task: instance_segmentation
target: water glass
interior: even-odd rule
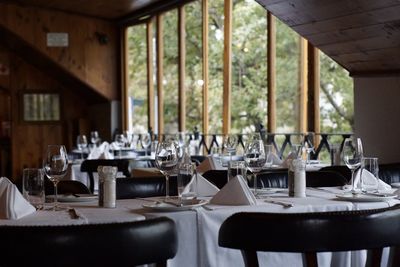
[[[240,175],[244,178],[246,183],[247,183],[246,177],[247,169],[245,161],[230,161],[228,165],[228,182],[231,178],[232,179],[238,175]]]
[[[44,185],[44,174],[42,169],[32,168],[24,168],[23,171],[23,195],[28,202],[32,204],[35,208],[39,209],[43,208],[45,198]]]
[[[372,157],[364,157],[363,160],[362,164],[360,180],[361,180],[361,190],[364,192],[377,192],[379,189],[379,181],[378,183],[379,175],[379,171],[378,158]],[[368,171],[370,174],[366,173]],[[374,177],[370,175],[371,173]]]

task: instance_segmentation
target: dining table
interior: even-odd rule
[[[18,225],[22,226],[109,223],[144,220],[155,217],[166,216],[175,221],[178,235],[178,252],[173,259],[168,260],[168,266],[199,266],[204,267],[245,266],[240,250],[218,247],[218,234],[221,224],[231,215],[238,212],[258,212],[291,213],[317,212],[372,209],[389,207],[400,203],[396,194],[381,195],[364,195],[356,196],[343,193],[343,189],[338,187],[322,187],[320,188],[306,188],[306,197],[301,198],[289,197],[287,189],[277,188],[264,188],[257,197],[257,205],[217,205],[209,203],[210,197],[198,198],[196,203],[181,206],[164,202],[164,197],[157,197],[117,200],[116,208],[107,208],[99,207],[95,196],[80,199],[62,200],[61,204],[65,209],[61,211],[43,209],[17,220],[0,220],[0,225]],[[333,267],[338,266],[363,266],[366,260],[366,251],[353,251],[351,252],[330,252],[318,253],[319,266]],[[260,266],[302,266],[302,254],[291,253],[263,252],[258,254],[260,261]],[[385,248],[382,263],[385,267],[388,259],[389,248]],[[265,229],[265,231],[273,231],[273,229]]]

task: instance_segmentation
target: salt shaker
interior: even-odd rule
[[[98,168],[99,180],[99,206],[105,207],[108,208],[115,208],[116,206],[116,181],[117,167],[107,166],[99,166]]]
[[[289,196],[292,197],[306,197],[306,163],[304,160],[300,159],[294,159],[289,166],[288,175],[288,186]]]

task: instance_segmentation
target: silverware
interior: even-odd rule
[[[162,202],[168,204],[178,207],[182,207],[184,205],[182,203],[178,203],[173,201],[165,200]]]
[[[68,211],[72,219],[81,219],[81,217],[77,211],[73,208],[69,208]]]
[[[294,206],[294,204],[287,202],[281,201],[270,199],[265,199],[264,202],[280,205],[286,208],[289,208]]]

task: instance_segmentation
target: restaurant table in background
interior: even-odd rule
[[[109,222],[116,222],[164,216],[171,218],[176,222],[178,231],[178,253],[174,258],[168,261],[168,266],[210,266],[214,267],[227,266],[244,266],[241,251],[218,247],[218,231],[223,221],[231,215],[238,212],[273,212],[284,213],[307,212],[351,210],[357,210],[389,207],[400,203],[399,199],[388,199],[378,202],[353,202],[339,199],[335,195],[343,191],[337,188],[307,188],[307,198],[288,198],[286,189],[271,189],[269,193],[275,193],[269,195],[264,199],[258,199],[257,205],[249,206],[226,206],[209,204],[192,210],[173,211],[169,210],[162,212],[150,209],[146,209],[141,205],[152,203],[150,199],[143,200],[139,199],[118,200],[116,209],[109,209],[97,207],[97,202],[79,203],[63,203],[63,205],[73,208],[83,218],[77,219],[72,219],[67,211],[56,212],[50,211],[40,211],[15,221],[9,220],[0,220],[0,225],[14,225],[67,224]],[[366,255],[365,251],[349,252],[319,253],[318,260],[321,266],[362,266]],[[292,253],[259,253],[261,266],[301,266],[302,259],[300,254]],[[271,197],[275,200],[293,204],[292,208],[286,208],[279,204],[270,203]],[[386,262],[388,257],[388,249],[385,249],[383,261]],[[268,232],[273,229],[264,229]]]

